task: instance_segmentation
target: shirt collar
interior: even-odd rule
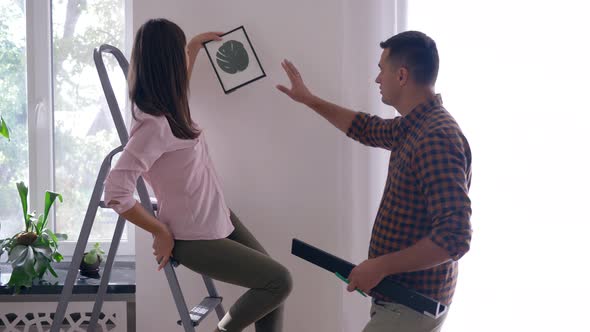
[[[400,122],[405,129],[415,125],[417,123],[428,114],[430,110],[434,109],[434,108],[442,106],[442,98],[440,94],[436,94],[434,97],[429,99],[413,108],[409,113],[402,117]]]

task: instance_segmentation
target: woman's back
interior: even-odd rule
[[[133,200],[131,196],[135,187],[133,180],[139,173],[151,185],[158,200],[158,219],[169,227],[175,239],[190,240],[218,239],[228,236],[233,230],[229,217],[229,210],[225,202],[217,175],[209,155],[204,132],[194,139],[180,139],[174,136],[167,120],[164,116],[153,116],[142,112],[136,108],[129,141],[121,158],[106,180],[110,184],[105,192],[105,201],[116,200],[120,202],[119,207],[112,207],[124,211]]]

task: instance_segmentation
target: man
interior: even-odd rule
[[[471,204],[468,195],[471,177],[471,152],[467,141],[454,119],[443,107],[441,97],[434,92],[439,66],[438,52],[434,40],[420,32],[408,31],[396,35],[381,43],[383,50],[379,63],[380,72],[376,79],[382,95],[382,102],[395,108],[402,115],[392,119],[384,119],[344,108],[317,97],[309,91],[295,66],[285,59],[282,64],[292,85],[290,89],[279,84],[277,88],[294,100],[308,106],[350,137],[368,146],[384,148],[391,151],[387,181],[382,199],[372,231],[368,258],[351,271],[348,291],[359,289],[368,293],[386,276],[390,276],[403,285],[448,305],[451,301],[457,280],[457,261],[469,250],[471,235]],[[447,314],[436,319],[423,315],[378,294],[374,294],[370,320],[363,332],[400,331],[439,331]]]

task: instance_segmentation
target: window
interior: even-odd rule
[[[27,80],[26,65],[27,61],[26,46],[26,20],[23,1],[0,0],[0,92],[0,112],[10,128],[11,142],[6,141],[4,137],[0,137],[0,238],[5,238],[21,230],[24,224],[21,207],[15,183],[28,178],[29,172],[27,116]]]
[[[473,179],[471,191],[473,206],[472,224],[474,231],[471,251],[461,260],[458,286],[445,329],[452,331],[577,331],[586,326],[585,314],[590,288],[587,281],[590,270],[588,262],[590,225],[587,211],[589,176],[590,113],[586,101],[590,71],[589,21],[587,16],[590,6],[584,1],[460,1],[408,0],[407,29],[424,31],[438,43],[441,62],[437,91],[441,93],[446,106],[459,122],[470,142],[473,154]]]
[[[6,237],[22,227],[22,215],[14,182],[21,180],[29,183],[31,207],[41,209],[44,190],[51,189],[62,194],[65,202],[56,204],[52,226],[55,232],[68,234],[68,240],[60,244],[61,252],[71,254],[79,233],[102,160],[109,151],[120,145],[93,61],[93,49],[106,42],[125,51],[127,42],[125,13],[129,0],[62,0],[44,1],[0,0],[2,23],[0,27],[1,47],[14,43],[11,53],[2,49],[3,54],[14,55],[24,65],[20,67],[12,66],[10,82],[0,81],[13,89],[13,93],[0,97],[2,112],[8,120],[15,137],[12,142],[3,142],[1,153],[9,156],[0,158],[0,198],[9,208],[0,212],[3,223],[2,235]],[[99,209],[89,242],[110,242],[117,218],[116,213],[111,210]],[[125,110],[126,94],[125,79],[115,60],[105,55],[105,62],[121,108]],[[119,250],[119,254],[133,254],[132,228],[126,228]],[[6,56],[0,56],[0,70],[8,70]],[[29,172],[27,172],[27,151],[29,151]],[[28,90],[23,87],[28,80]]]

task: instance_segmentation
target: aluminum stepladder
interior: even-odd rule
[[[54,317],[50,331],[59,332],[63,322],[68,304],[72,296],[74,284],[78,276],[78,270],[99,207],[106,208],[105,204],[101,199],[104,188],[104,181],[110,170],[113,157],[118,153],[122,151],[129,138],[127,130],[114,93],[101,54],[106,53],[112,54],[118,62],[125,76],[127,76],[129,64],[120,50],[112,46],[104,44],[94,50],[94,60],[105,96],[122,145],[113,150],[104,158],[91,196],[83,223]],[[202,276],[209,295],[202,300],[200,304],[189,311],[187,307],[174,270],[178,263],[172,259],[163,267],[175,303],[181,319],[176,323],[183,326],[185,331],[195,331],[195,327],[214,309],[220,321],[225,314],[222,304],[222,299],[218,294],[212,279],[206,276]],[[115,257],[126,220],[119,215],[107,257],[88,328],[88,331],[95,331],[106,293]],[[141,204],[144,208],[155,216],[157,211],[157,203],[151,200],[144,182],[141,176],[137,182],[137,190]]]

